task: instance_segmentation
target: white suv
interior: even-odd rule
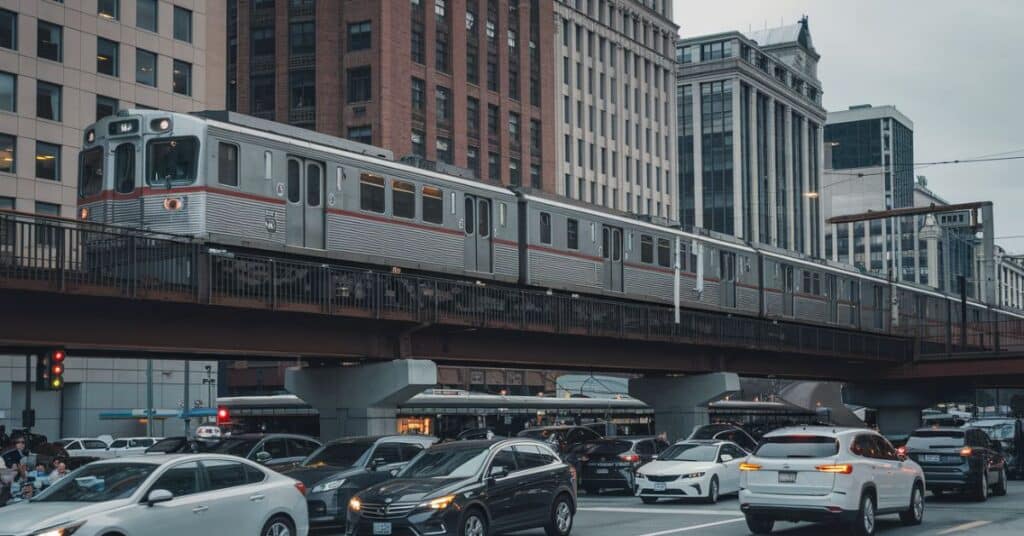
[[[808,426],[782,429],[767,434],[755,452],[742,464],[739,500],[750,531],[756,534],[770,534],[776,521],[838,521],[850,526],[856,536],[869,536],[875,533],[876,515],[898,513],[905,525],[919,525],[923,520],[925,479],[922,470],[916,463],[901,456],[885,438],[872,430]]]

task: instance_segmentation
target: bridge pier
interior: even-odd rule
[[[298,396],[318,411],[320,416],[320,437],[325,441],[339,437],[390,434],[396,433],[396,418],[398,405],[424,390],[435,386],[437,382],[437,370],[434,361],[403,359],[393,361],[329,368],[291,368],[286,371],[285,386],[289,392]]]
[[[631,396],[647,403],[654,411],[656,433],[666,433],[670,442],[688,437],[694,427],[709,422],[708,404],[740,390],[739,376],[734,373],[717,372],[708,374],[672,377],[644,377],[630,380],[629,391]]]
[[[890,382],[871,384],[847,384],[843,393],[844,402],[876,409],[876,423],[880,432],[888,437],[897,438],[907,437],[912,431],[921,426],[921,411],[940,402],[974,401],[974,387],[968,383],[954,384],[936,381],[917,381],[915,382]]]

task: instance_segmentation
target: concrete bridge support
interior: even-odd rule
[[[709,422],[707,404],[740,391],[739,375],[733,373],[720,372],[700,375],[671,377],[646,377],[630,380],[629,391],[631,396],[645,402],[654,409],[656,433],[665,432],[671,442],[688,437],[694,427]]]
[[[320,412],[320,438],[326,441],[337,437],[388,434],[396,433],[396,418],[398,405],[424,390],[435,386],[437,382],[437,370],[434,361],[405,359],[393,361],[332,368],[293,368],[286,371],[285,386],[288,391],[298,396]]]
[[[973,386],[966,384],[957,385],[946,382],[929,381],[919,382],[890,382],[875,384],[847,384],[843,394],[844,401],[849,404],[853,404],[875,409],[879,431],[884,435],[895,438],[907,437],[915,429],[921,426],[921,411],[939,402],[947,402],[974,401]]]

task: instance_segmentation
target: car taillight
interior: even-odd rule
[[[739,470],[742,471],[758,471],[763,467],[759,464],[747,463],[740,463]]]
[[[845,474],[851,474],[854,467],[850,464],[827,464],[825,465],[820,465],[816,467],[816,470],[820,472],[830,473]]]
[[[972,455],[973,451],[972,447],[966,446],[968,447],[963,447],[960,451],[960,456],[963,457],[968,457]]]
[[[301,495],[306,496],[307,492],[307,489],[305,485],[301,482],[296,482],[294,485]]]
[[[640,457],[636,454],[621,454],[619,456],[620,460],[631,463],[635,463],[639,461]]]

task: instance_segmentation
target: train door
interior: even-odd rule
[[[859,311],[861,298],[860,293],[860,285],[858,280],[850,280],[850,315],[849,324],[859,329],[861,320]]]
[[[604,265],[604,276],[605,288],[610,291],[623,292],[623,231],[619,228],[611,227],[602,225],[602,254]]]
[[[782,265],[783,278],[782,287],[783,315],[791,317],[794,315],[794,301],[795,279],[795,271],[793,267],[789,265]]]
[[[883,287],[879,285],[873,285],[872,289],[873,291],[873,325],[874,329],[879,330],[883,329],[884,325],[883,319],[885,313],[883,293]]]
[[[720,253],[720,277],[721,307],[733,308],[736,306],[736,253],[724,251]]]
[[[491,200],[467,194],[464,198],[464,234],[465,238],[464,255],[465,266],[467,271],[492,272],[492,205]]]
[[[323,163],[293,157],[288,157],[286,224],[287,229],[286,238],[287,244],[310,248],[325,249],[325,214],[323,201],[325,176]]]
[[[825,277],[827,306],[828,304],[829,324],[836,324],[838,320],[838,290],[837,279],[834,274],[826,274]]]

